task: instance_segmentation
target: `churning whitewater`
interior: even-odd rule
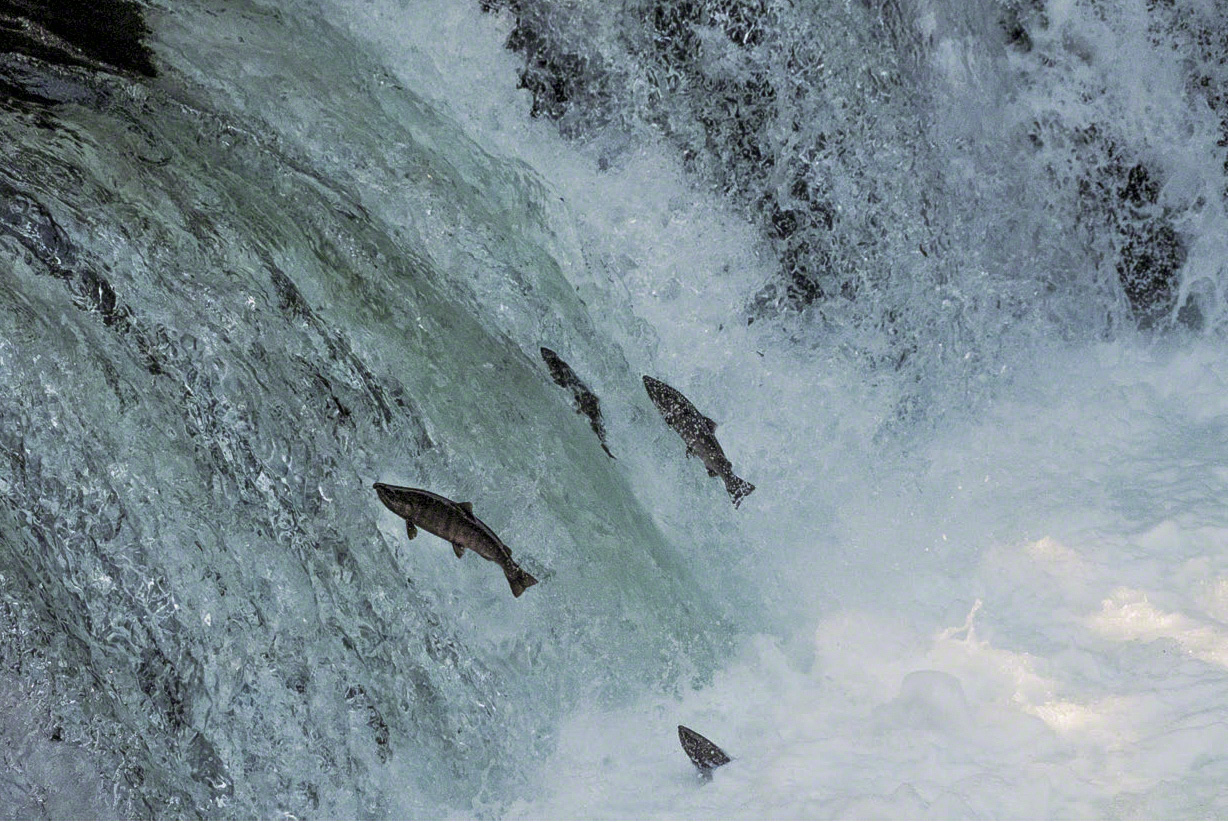
[[[104,0],[49,4],[0,0],[0,695],[0,815],[13,817],[330,818],[1228,817],[1228,235],[1228,5],[1218,0],[641,0],[620,4],[525,0]]]

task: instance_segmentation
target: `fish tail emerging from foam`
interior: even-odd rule
[[[711,778],[711,771],[732,761],[730,757],[718,746],[709,739],[687,727],[682,725],[678,725],[678,731],[679,739],[684,751],[698,770],[705,781]]]
[[[504,572],[510,585],[514,597],[518,597],[530,586],[537,584],[538,580],[534,577],[519,567],[515,567]]]

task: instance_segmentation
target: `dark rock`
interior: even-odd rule
[[[149,34],[140,6],[131,0],[0,0],[0,52],[19,52],[51,63],[97,68],[101,65],[124,72],[150,77],[157,76],[151,52],[145,42]]]

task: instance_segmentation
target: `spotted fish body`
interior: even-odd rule
[[[375,483],[374,487],[382,503],[390,510],[406,521],[409,539],[416,537],[417,526],[451,543],[458,559],[467,548],[501,567],[511,587],[514,596],[519,597],[527,587],[536,584],[537,580],[519,567],[512,558],[510,550],[492,530],[474,515],[470,503],[458,503],[426,490]]]
[[[678,731],[679,739],[684,751],[705,779],[710,778],[712,770],[730,762],[731,758],[720,748],[705,737],[685,726],[678,724]]]
[[[716,423],[698,411],[692,403],[680,392],[665,383],[645,375],[643,380],[647,393],[670,427],[680,435],[687,447],[687,454],[699,457],[710,475],[722,479],[735,507],[739,506],[742,500],[754,490],[755,486],[736,476],[730,463],[715,436]]]
[[[552,380],[560,386],[571,391],[573,396],[573,406],[577,412],[587,417],[594,432],[607,455],[614,458],[606,443],[606,435],[602,419],[599,399],[576,374],[573,369],[552,350],[541,346],[540,352],[543,359],[549,368]]]

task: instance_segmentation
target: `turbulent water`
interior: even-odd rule
[[[1228,8],[1221,0],[636,0],[628,4],[458,0],[111,0],[70,16],[25,0],[0,0],[0,739],[0,815],[8,817],[1226,817],[1228,752]],[[515,600],[498,568],[424,533],[412,542],[370,488],[374,481],[422,487],[472,505],[540,583]],[[644,394],[644,373],[674,385],[710,418],[737,474],[758,486],[737,510]],[[538,354],[555,349],[600,399],[612,460]],[[734,759],[702,783],[677,743],[680,722],[710,737]]]

